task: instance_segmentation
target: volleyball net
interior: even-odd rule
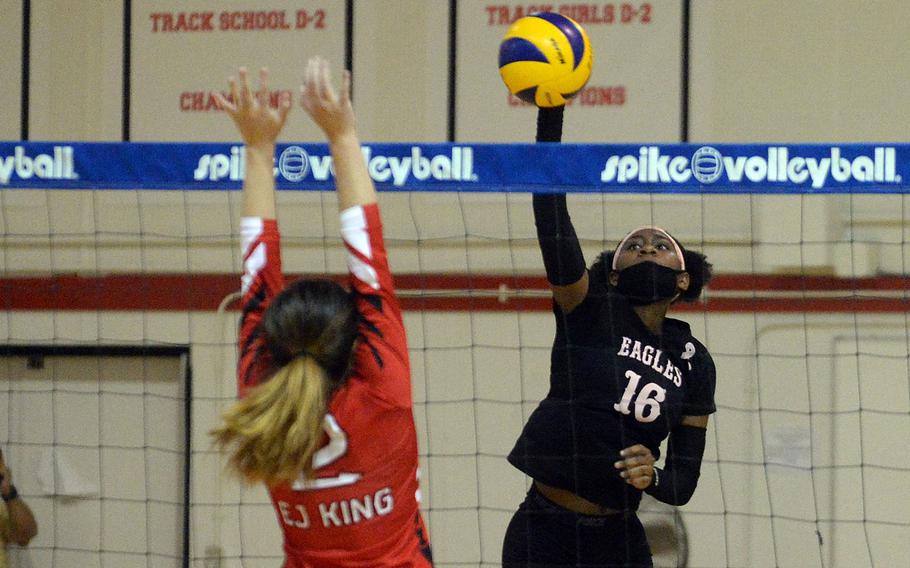
[[[692,501],[678,511],[649,502],[645,515],[657,566],[893,566],[910,556],[910,305],[910,144],[777,145],[368,144],[363,154],[378,188],[390,260],[405,313],[420,450],[424,509],[438,566],[498,566],[504,529],[529,484],[505,459],[527,418],[546,393],[554,323],[531,211],[531,192],[564,191],[588,264],[635,226],[663,225],[688,248],[705,252],[717,273],[700,302],[672,309],[708,347],[717,363],[717,412],[711,419],[701,481]],[[35,512],[40,533],[25,555],[34,567],[266,567],[281,562],[279,523],[262,487],[243,487],[228,475],[206,435],[235,394],[240,195],[244,156],[239,144],[48,143],[0,143],[0,413],[0,442],[20,492]],[[285,271],[291,275],[342,277],[346,270],[332,186],[332,163],[325,144],[280,144],[275,166]],[[337,512],[310,522],[345,524],[342,505]]]

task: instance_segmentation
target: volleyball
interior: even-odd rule
[[[499,59],[500,74],[509,91],[520,99],[544,108],[561,106],[584,87],[590,76],[593,62],[593,55],[589,39],[583,28],[571,18],[553,12],[540,12],[518,19],[511,25],[500,44]]]

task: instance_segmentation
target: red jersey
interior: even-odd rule
[[[347,251],[351,287],[361,322],[352,375],[334,394],[324,421],[325,445],[314,454],[314,479],[300,478],[293,483],[271,487],[269,491],[284,535],[285,568],[362,567],[432,567],[428,536],[418,506],[418,460],[416,434],[412,411],[409,357],[402,318],[386,256],[377,204],[349,208],[341,214],[342,235]],[[284,288],[276,221],[244,217],[242,224],[244,274],[242,278],[243,309],[240,332],[239,397],[268,377],[274,369],[259,333],[259,322],[271,299]]]

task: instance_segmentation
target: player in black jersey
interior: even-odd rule
[[[687,503],[696,486],[704,450],[708,415],[714,412],[715,367],[711,356],[683,321],[665,317],[672,302],[696,300],[712,274],[705,255],[684,249],[668,232],[656,227],[641,227],[629,233],[613,251],[604,252],[588,270],[566,206],[566,195],[534,195],[533,202],[538,238],[554,300],[556,334],[551,356],[550,391],[529,419],[508,460],[535,481],[507,528],[503,549],[503,567],[558,566],[573,567],[652,566],[650,551],[642,525],[635,514],[643,491],[672,506]],[[664,470],[654,467],[662,440],[669,438]]]

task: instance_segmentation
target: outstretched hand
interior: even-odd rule
[[[645,445],[637,444],[624,449],[620,453],[622,459],[613,464],[620,472],[620,476],[629,484],[640,490],[643,490],[650,486],[654,477],[654,464],[656,460],[651,451]]]
[[[249,84],[247,69],[243,67],[238,69],[239,82],[233,77],[229,77],[230,101],[218,92],[214,96],[220,107],[231,117],[238,129],[245,144],[249,147],[273,146],[286,121],[292,105],[290,96],[281,96],[277,108],[271,105],[268,87],[268,71],[265,67],[260,69],[259,89],[253,92]]]
[[[314,57],[307,61],[304,77],[304,81],[300,89],[300,105],[325,134],[330,143],[347,134],[353,134],[356,130],[354,114],[350,97],[351,78],[349,70],[343,71],[341,89],[337,94],[330,80],[328,63],[324,58]]]

